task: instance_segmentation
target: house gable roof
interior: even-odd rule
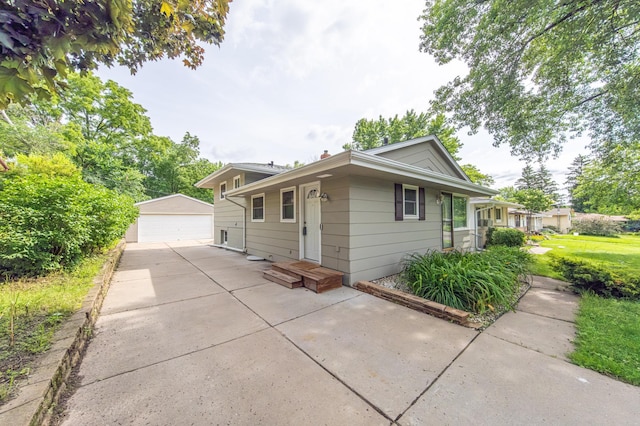
[[[469,178],[436,135],[429,135],[422,137],[400,142],[393,143],[370,149],[362,152],[374,155],[378,155],[389,152],[403,149],[417,145],[427,143],[432,145],[447,162],[449,166],[453,168],[462,178],[470,182]]]
[[[272,164],[254,163],[229,163],[197,182],[195,186],[199,188],[213,188],[207,185],[216,180],[231,170],[239,172],[253,172],[263,174],[270,176],[284,172],[291,169],[284,166]]]
[[[226,192],[226,196],[242,196],[273,187],[280,187],[284,185],[291,185],[295,179],[318,180],[323,175],[337,172],[348,173],[356,171],[363,173],[378,173],[385,176],[392,175],[399,179],[421,183],[429,183],[450,191],[467,193],[471,195],[496,195],[497,191],[474,184],[467,180],[436,172],[372,154],[367,151],[363,152],[357,151],[346,151],[301,167],[286,171]]]

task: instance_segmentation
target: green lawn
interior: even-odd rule
[[[536,257],[539,263],[547,264],[549,258],[549,254],[554,254],[581,258],[587,260],[592,260],[605,264],[613,270],[617,272],[623,272],[640,273],[640,236],[636,235],[622,235],[618,237],[608,237],[564,235],[554,235],[549,238],[551,239],[540,242],[540,246],[553,249],[546,254]]]
[[[0,283],[0,403],[13,392],[15,380],[25,377],[29,374],[29,365],[36,354],[44,352],[49,348],[53,334],[63,320],[79,309],[86,295],[93,285],[93,279],[99,272],[107,257],[103,255],[84,260],[74,271],[56,273],[38,279],[11,281]]]
[[[640,387],[640,301],[609,299],[585,293],[582,298],[576,320],[577,335],[575,343],[576,349],[570,356],[573,362],[581,366],[595,370]],[[555,235],[539,244],[543,247],[553,248],[547,254],[534,256],[536,262],[533,269],[534,274],[561,279],[560,275],[551,268],[550,260],[553,254],[596,261],[617,272],[636,275],[640,274],[640,235],[623,235],[619,237],[605,237],[562,235]]]

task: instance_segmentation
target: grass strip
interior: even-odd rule
[[[586,293],[582,297],[576,320],[577,331],[576,350],[570,355],[570,359],[576,364],[617,378],[633,385],[640,386],[640,302],[599,297],[595,295]]]
[[[0,403],[10,396],[16,380],[29,375],[29,365],[36,355],[49,349],[54,333],[61,323],[81,307],[82,303],[106,259],[106,254],[86,259],[74,269],[70,271],[56,273],[35,279],[8,281],[0,284]]]

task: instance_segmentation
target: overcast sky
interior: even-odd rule
[[[321,2],[296,0],[235,0],[230,6],[224,43],[220,47],[206,46],[205,63],[195,71],[185,68],[180,61],[163,61],[146,64],[134,77],[124,68],[101,69],[98,74],[105,79],[112,79],[133,92],[135,101],[147,109],[156,133],[180,141],[185,132],[197,135],[201,142],[201,154],[212,161],[290,164],[297,160],[307,163],[317,159],[324,149],[336,154],[350,140],[355,123],[361,118],[373,119],[382,116],[403,115],[406,110],[426,111],[434,90],[466,70],[461,63],[439,67],[429,55],[419,52],[420,23],[417,19],[424,9],[424,0],[325,0]],[[495,188],[512,185],[525,164],[510,156],[508,147],[493,148],[491,136],[483,132],[470,136],[463,130],[458,133],[464,145],[461,152],[462,164],[472,163],[496,179]],[[570,142],[559,159],[546,163],[562,187],[565,170],[578,153],[587,153],[580,142]]]

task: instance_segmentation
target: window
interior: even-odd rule
[[[405,219],[412,219],[425,220],[426,216],[425,201],[425,188],[409,185],[396,183],[394,192],[395,196],[395,221],[402,221]]]
[[[492,209],[490,207],[487,211],[487,218],[490,219],[491,219],[491,213]]]
[[[453,198],[453,221],[454,229],[463,228],[467,228],[467,197],[455,196]]]
[[[497,222],[501,222],[502,220],[502,210],[501,208],[497,208],[495,211],[495,218]]]
[[[241,185],[241,177],[240,175],[233,177],[233,189],[236,189],[240,187]]]
[[[219,199],[221,200],[225,199],[226,186],[226,182],[222,182],[220,185],[219,190],[220,188],[219,195]]]
[[[251,218],[252,222],[264,222],[265,214],[265,198],[264,194],[259,194],[251,197]]]
[[[280,222],[296,222],[295,211],[295,187],[290,188],[280,189],[280,209],[281,213]]]
[[[403,214],[404,218],[411,218],[418,219],[418,187],[409,185],[403,185]]]

